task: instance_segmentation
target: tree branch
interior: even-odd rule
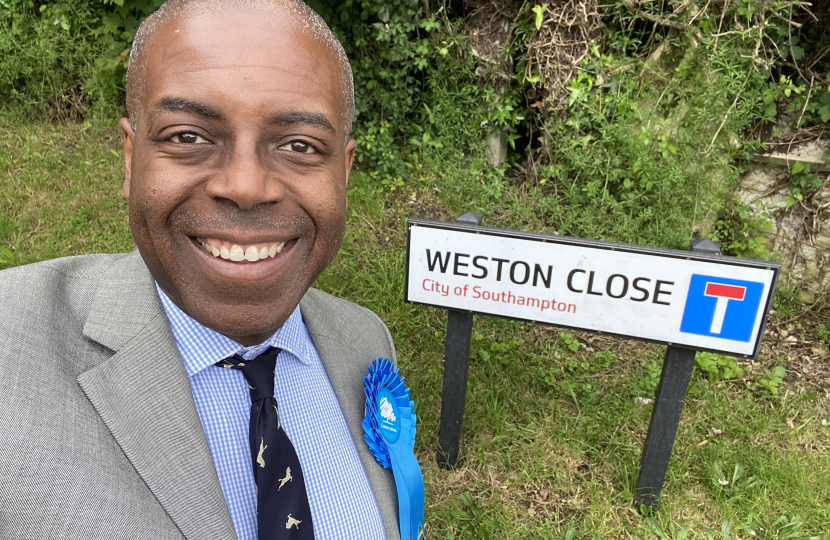
[[[676,21],[672,21],[652,14],[644,11],[637,8],[635,0],[623,0],[623,2],[630,11],[637,16],[659,25],[686,31],[690,29],[690,27],[682,23]],[[691,28],[694,37],[698,40],[702,40],[702,33],[696,28]]]

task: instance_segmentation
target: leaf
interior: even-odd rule
[[[546,4],[542,5],[537,5],[532,8],[532,11],[536,14],[535,21],[535,27],[537,31],[540,30],[543,23],[545,11],[546,11]]]
[[[0,262],[3,262],[7,264],[14,264],[15,256],[13,252],[6,247],[0,246]]]
[[[792,45],[791,50],[792,57],[794,61],[798,61],[804,58],[805,54],[804,49],[798,46],[793,46]]]
[[[818,110],[822,122],[826,122],[830,121],[830,106],[823,106]]]
[[[803,171],[804,169],[804,164],[801,162],[797,162],[792,166],[791,173],[793,174],[797,174]]]

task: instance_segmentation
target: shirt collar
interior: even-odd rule
[[[298,305],[294,310],[282,327],[277,330],[274,335],[260,344],[246,347],[194,320],[171,301],[156,283],[156,287],[164,310],[168,318],[175,342],[180,352],[189,377],[225,358],[238,354],[247,360],[254,358],[267,347],[272,346],[288,352],[303,364],[311,365],[312,355],[309,349],[311,342]]]

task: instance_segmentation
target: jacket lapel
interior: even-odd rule
[[[362,377],[368,373],[367,369],[372,359],[383,355],[384,351],[363,351],[352,345],[352,336],[339,335],[331,330],[339,326],[330,310],[314,301],[314,294],[319,291],[310,290],[301,301],[300,306],[304,321],[326,371],[376,499],[383,521],[388,540],[400,540],[398,517],[397,494],[391,470],[383,468],[369,451],[363,437],[362,421],[364,417],[365,398]],[[390,351],[389,355],[394,362],[394,351]]]
[[[116,353],[76,377],[84,392],[138,473],[186,538],[237,539],[192,395],[187,375],[150,275],[138,252],[133,252],[114,264],[101,281],[84,328],[85,335]]]

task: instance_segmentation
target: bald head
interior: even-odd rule
[[[137,130],[141,114],[142,95],[145,88],[149,57],[149,46],[157,29],[174,20],[225,11],[236,12],[253,12],[286,16],[294,22],[299,30],[306,33],[323,44],[332,53],[340,69],[339,73],[343,122],[346,140],[348,140],[351,129],[354,112],[354,92],[352,71],[343,47],[322,18],[301,0],[169,0],[141,24],[133,42],[127,76],[126,102],[130,123],[133,130]]]

